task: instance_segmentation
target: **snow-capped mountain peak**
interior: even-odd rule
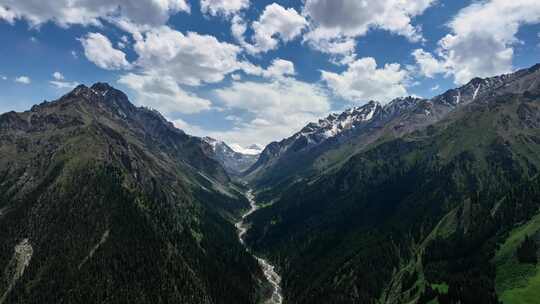
[[[324,119],[321,119],[317,122],[310,123],[299,132],[295,137],[304,137],[308,138],[308,141],[318,143],[324,140],[338,135],[346,131],[356,128],[358,125],[365,124],[372,120],[377,112],[383,107],[377,102],[372,101],[362,106],[348,109],[340,114],[332,113]]]
[[[391,115],[398,113],[400,113],[413,109],[417,107],[420,101],[424,100],[422,99],[417,97],[411,96],[407,96],[409,97],[402,97],[394,99],[390,102],[384,106],[384,108],[385,112]]]
[[[207,145],[206,151],[208,151],[209,156],[221,163],[226,170],[231,174],[235,175],[240,173],[248,168],[255,163],[262,149],[260,147],[253,145],[247,148],[244,148],[236,144],[228,145],[224,142],[210,137],[201,138]]]
[[[228,146],[236,152],[241,154],[248,155],[258,155],[262,152],[262,148],[259,146],[255,144],[251,145],[246,148],[238,144],[235,143]]]
[[[224,142],[222,142],[210,137],[203,137],[202,140],[211,146],[215,153],[216,147],[217,145],[222,143]]]

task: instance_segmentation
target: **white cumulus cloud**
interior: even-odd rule
[[[351,55],[354,51],[354,38],[365,35],[371,29],[382,29],[405,37],[414,42],[423,40],[420,27],[412,24],[412,19],[416,16],[420,15],[436,1],[434,0],[412,0],[408,1],[396,0],[363,1],[355,0],[306,0],[302,13],[310,22],[310,32],[306,35],[305,40],[316,49],[328,53],[334,54]]]
[[[14,22],[18,16],[17,15],[13,10],[8,9],[8,8],[1,5],[0,6],[0,19],[3,20],[4,20],[9,23],[14,23]]]
[[[65,78],[63,74],[57,71],[52,74],[52,75],[55,80],[64,80]]]
[[[278,78],[286,76],[292,76],[296,74],[295,70],[294,63],[290,61],[278,58],[278,59],[273,60],[272,64],[263,72],[263,76],[270,78]]]
[[[238,46],[217,40],[214,36],[200,34],[192,32],[185,34],[165,26],[153,29],[145,33],[135,42],[134,49],[139,57],[136,64],[146,70],[150,70],[154,73],[172,77],[180,83],[193,86],[205,83],[216,83],[224,79],[225,75],[240,69],[240,64],[237,58],[241,50]]]
[[[131,66],[126,58],[126,54],[120,50],[114,48],[110,40],[105,36],[99,33],[89,33],[84,37],[79,39],[81,42],[84,49],[84,53],[87,59],[95,64],[99,67],[104,69],[111,70],[127,69]]]
[[[169,18],[172,15],[182,11],[189,12],[190,8],[186,0],[139,0],[135,1],[127,0],[64,0],[46,1],[24,0],[3,0],[0,4],[0,18],[12,23],[17,19],[22,19],[26,20],[33,26],[37,26],[50,21],[54,22],[64,27],[76,24],[85,25],[102,25],[101,19],[126,19],[137,24],[154,25],[160,25],[165,23]]]
[[[527,24],[540,24],[540,3],[536,0],[492,0],[488,1],[476,2],[461,10],[449,24],[451,32],[439,41],[439,47],[435,55],[428,55],[423,51],[424,56],[416,57],[417,61],[425,75],[444,72],[453,75],[456,84],[464,84],[474,77],[487,77],[513,71],[512,63],[514,51],[513,46],[520,42],[516,36],[520,27]],[[425,63],[428,58],[429,64]]]
[[[210,101],[199,97],[182,89],[175,80],[171,76],[150,74],[141,75],[129,73],[119,78],[119,83],[125,85],[136,92],[136,98],[137,103],[156,109],[166,115],[177,113],[185,113],[190,114],[199,112],[210,109],[211,105]]]
[[[222,15],[226,17],[230,16],[237,13],[241,10],[247,8],[250,4],[249,0],[201,0],[200,3],[201,7],[201,11],[205,14],[210,14],[208,15],[215,16]]]
[[[445,63],[435,58],[431,53],[427,52],[422,49],[416,49],[412,53],[419,67],[422,74],[427,77],[432,78],[437,74],[448,72],[448,68],[445,65]]]
[[[23,84],[30,84],[31,82],[31,78],[27,76],[20,76],[15,78],[15,82]]]
[[[248,74],[262,77],[267,78],[273,78],[275,79],[292,76],[296,75],[295,67],[293,62],[279,58],[275,58],[271,63],[266,69],[260,67],[249,63],[243,62],[241,65],[243,71]],[[232,75],[233,80],[239,80],[242,78],[238,78],[238,75]]]
[[[355,61],[349,64],[347,70],[342,73],[335,73],[326,71],[322,71],[322,79],[332,90],[336,95],[353,102],[366,102],[370,100],[375,100],[384,103],[388,102],[394,98],[407,95],[406,85],[409,77],[408,71],[403,69],[398,63],[386,64],[384,67],[378,68],[375,59],[370,57],[366,57]]]
[[[133,72],[121,76],[119,82],[127,86],[136,93],[138,103],[155,108],[167,114],[182,113],[197,113],[211,108],[212,104],[209,100],[198,97],[195,93],[188,92],[183,86],[199,86],[212,83],[219,83],[228,75],[239,71],[243,71],[248,74],[268,78],[279,78],[294,75],[294,63],[277,58],[266,70],[239,58],[242,50],[239,46],[221,41],[210,35],[203,35],[193,32],[183,33],[166,26],[140,30],[133,27],[132,37],[135,42],[132,48],[138,58],[129,64],[123,51],[113,48],[112,44],[105,36],[95,33],[91,33],[81,40],[83,44],[86,57],[100,67],[107,69],[131,69]],[[237,74],[234,78],[239,79]]]
[[[247,26],[244,20],[237,16],[233,17],[232,33],[240,43],[248,52],[253,54],[265,52],[276,49],[282,41],[284,43],[294,40],[301,35],[303,29],[308,25],[306,19],[302,16],[293,8],[285,8],[275,2],[266,7],[258,20],[254,21],[251,25],[253,31],[252,42],[247,42],[245,36],[247,30]]]

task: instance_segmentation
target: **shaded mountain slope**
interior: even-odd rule
[[[496,303],[494,272],[489,263],[498,235],[524,218],[505,218],[505,225],[498,225],[500,214],[515,214],[521,204],[508,205],[505,209],[497,209],[497,204],[517,185],[530,183],[540,168],[540,78],[539,65],[516,73],[483,80],[475,79],[470,84],[481,83],[486,89],[467,90],[473,98],[464,105],[452,111],[437,123],[397,138],[384,138],[374,141],[339,165],[283,188],[269,190],[282,195],[268,206],[250,217],[253,226],[248,235],[248,242],[280,265],[285,297],[289,303],[395,303],[420,302],[431,296],[424,293],[434,284],[448,284],[450,288],[440,301],[448,300],[452,303]],[[463,101],[463,92],[454,90],[434,99]],[[526,210],[528,218],[538,210],[537,204]],[[436,257],[436,252],[444,252],[449,255]]]
[[[2,273],[0,283],[0,303],[172,303],[252,303],[257,300],[259,285],[263,278],[257,263],[238,242],[231,220],[250,204],[230,185],[228,176],[219,164],[204,153],[201,140],[187,135],[175,128],[156,112],[147,109],[134,107],[123,93],[105,84],[97,84],[89,88],[83,85],[56,101],[41,104],[24,113],[9,112],[0,116],[0,266]]]

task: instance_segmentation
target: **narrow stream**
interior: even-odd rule
[[[245,213],[240,221],[235,224],[238,232],[239,239],[241,243],[245,247],[247,251],[255,257],[259,263],[262,269],[267,280],[272,284],[273,290],[271,298],[264,302],[266,304],[282,304],[283,300],[280,287],[281,277],[277,273],[274,266],[269,263],[268,261],[253,254],[246,245],[244,239],[245,234],[248,230],[247,224],[244,219],[260,208],[256,204],[253,193],[251,190],[247,192],[246,196],[250,203],[250,210]]]

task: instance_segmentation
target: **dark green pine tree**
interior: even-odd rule
[[[538,262],[537,252],[538,250],[538,246],[534,240],[532,239],[527,235],[524,240],[518,248],[516,254],[518,259],[520,263],[524,263],[535,264]]]

